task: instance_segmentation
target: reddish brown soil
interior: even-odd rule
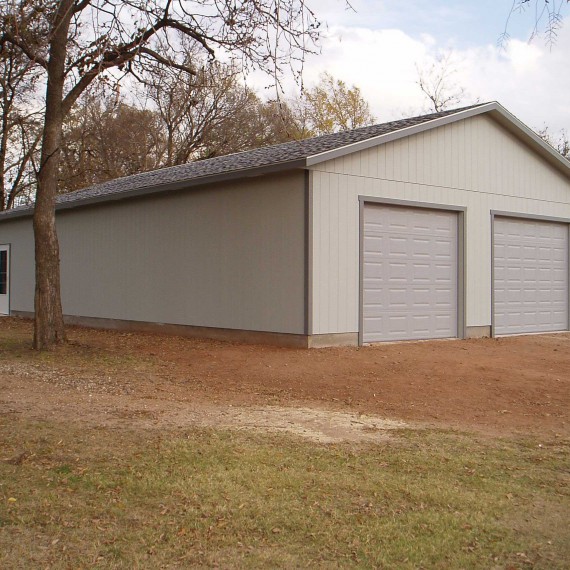
[[[387,418],[498,434],[518,432],[568,435],[570,431],[570,333],[491,339],[383,344],[360,348],[338,348],[305,350],[243,345],[175,337],[69,328],[71,343],[46,358],[33,353],[26,347],[31,334],[31,323],[14,319],[1,319],[0,326],[0,411],[41,415],[57,414],[65,407],[65,417],[79,419],[88,412],[91,416],[124,410],[125,417],[134,417],[139,412],[190,406],[193,410],[259,406],[300,407],[359,413]]]

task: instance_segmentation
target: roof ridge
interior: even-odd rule
[[[56,197],[56,206],[60,208],[135,195],[176,189],[230,177],[238,178],[244,171],[266,171],[279,169],[288,165],[297,168],[305,167],[309,158],[347,147],[351,147],[370,139],[375,139],[456,114],[490,104],[486,103],[478,103],[473,105],[380,123],[299,140],[294,140],[211,158],[134,174],[99,183],[71,192],[60,194]],[[16,208],[0,213],[0,217],[8,217],[12,211],[14,215],[24,215],[33,209],[33,205]]]
[[[141,172],[102,182],[64,194],[58,196],[64,196],[86,191],[99,186],[108,184],[116,181],[143,176],[156,172],[162,172],[167,170],[187,167],[191,165],[204,164],[213,161],[218,161],[246,155],[262,151],[268,151],[272,149],[282,148],[288,145],[295,146],[306,146],[310,142],[329,140],[347,133],[362,133],[366,131],[382,129],[397,123],[417,121],[422,119],[425,121],[431,120],[487,104],[488,103],[479,103],[469,106],[408,117],[393,120],[340,131],[332,133],[328,133],[302,139],[296,139],[236,152],[205,159],[201,159],[181,164],[163,167],[148,171]],[[378,135],[371,134],[370,138]]]

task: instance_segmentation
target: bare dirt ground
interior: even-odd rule
[[[166,428],[205,426],[288,431],[324,442],[344,440],[371,441],[387,437],[392,428],[427,426],[448,427],[494,435],[519,433],[569,436],[570,432],[570,333],[459,341],[437,341],[376,345],[367,347],[306,350],[244,345],[174,337],[69,328],[70,344],[47,355],[34,353],[30,348],[31,322],[3,317],[0,321],[0,414],[20,414],[31,419],[51,419],[117,427]]]

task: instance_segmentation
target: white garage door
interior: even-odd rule
[[[495,334],[509,334],[568,330],[568,225],[541,221],[507,218],[496,218],[494,224],[494,318]]]
[[[452,212],[406,207],[366,204],[364,208],[363,265],[363,342],[457,337],[458,240],[458,215]]]

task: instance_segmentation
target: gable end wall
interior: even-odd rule
[[[312,334],[357,332],[359,311],[359,196],[438,204],[465,208],[466,254],[466,327],[489,327],[491,322],[491,210],[565,218],[570,219],[570,180],[536,154],[518,138],[485,114],[470,118],[319,164],[312,167],[311,188],[312,232],[311,236]]]

